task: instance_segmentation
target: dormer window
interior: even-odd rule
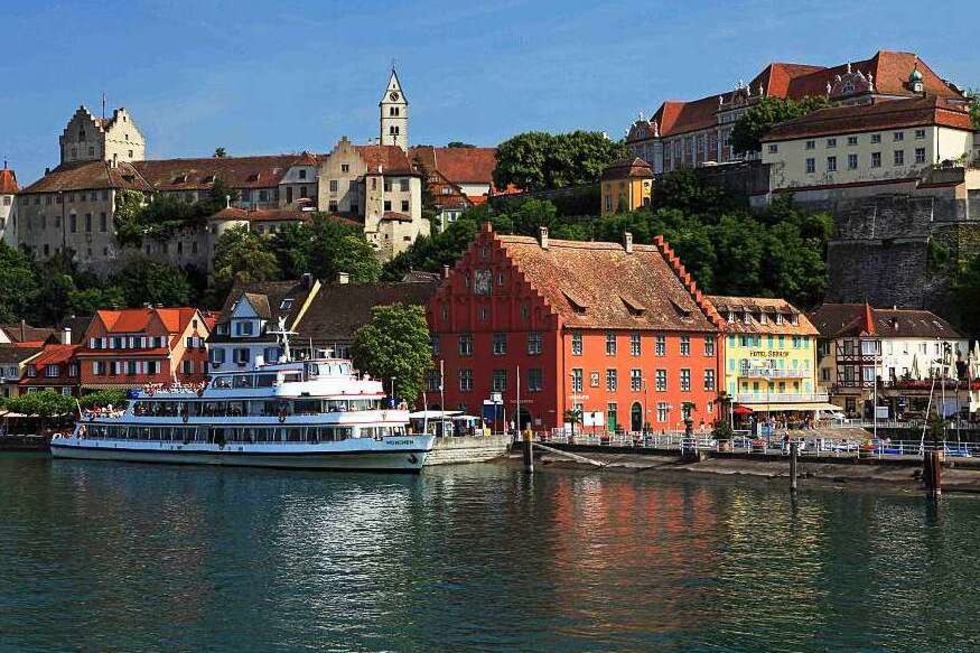
[[[669,300],[672,306],[676,312],[679,317],[683,319],[691,319],[691,311],[683,307],[679,304],[673,300]]]
[[[620,298],[630,315],[636,317],[642,316],[646,312],[646,307],[636,300],[630,297],[621,296]]]
[[[182,184],[187,182],[188,178],[189,177],[185,174],[181,174],[183,175],[176,175],[172,183],[175,184]]]
[[[207,176],[203,178],[203,183],[208,184],[212,184],[216,181],[216,176],[212,174]]]
[[[769,318],[767,313],[763,312],[761,312],[759,318],[760,324],[768,324]]]
[[[751,323],[751,314],[749,311],[745,311],[742,315],[742,320],[744,325],[750,325]]]
[[[784,315],[781,313],[776,313],[775,318],[776,324],[779,325],[783,325],[784,323]]]
[[[588,304],[584,300],[566,291],[562,292],[571,307],[576,314],[583,314],[587,312]]]
[[[727,314],[727,322],[731,324],[735,322],[736,321],[736,317],[734,312],[730,310]]]
[[[284,298],[281,302],[279,308],[282,311],[287,311],[291,310],[294,302],[294,298]]]

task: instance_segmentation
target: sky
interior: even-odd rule
[[[831,65],[868,58],[879,49],[915,51],[939,74],[963,87],[980,87],[980,3],[976,0],[933,2],[721,0],[618,2],[507,0],[492,2],[433,0],[371,2],[320,0],[196,0],[59,1],[0,0],[0,28],[5,56],[0,57],[0,152],[24,186],[58,163],[58,135],[81,103],[98,116],[104,92],[110,109],[125,105],[148,140],[147,158],[208,156],[219,146],[232,156],[307,151],[328,152],[343,134],[360,143],[378,135],[378,105],[394,60],[409,103],[411,143],[440,145],[453,140],[492,146],[522,131],[599,130],[619,139],[639,112],[649,116],[664,99],[693,99],[729,90],[740,80],[749,80],[771,61]]]

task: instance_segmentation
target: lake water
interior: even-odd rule
[[[980,651],[977,629],[980,529],[980,499],[947,497],[934,506],[921,497],[807,488],[792,502],[784,485],[540,470],[531,479],[515,468],[485,465],[429,470],[419,477],[159,466],[49,460],[42,457],[0,456],[0,651],[551,651]]]

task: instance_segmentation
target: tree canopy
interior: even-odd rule
[[[526,190],[541,190],[596,183],[603,168],[627,155],[623,142],[610,140],[603,132],[575,131],[567,134],[552,134],[544,132],[526,132],[510,138],[498,146],[496,157],[496,167],[493,174],[495,184],[502,188],[510,184]]]
[[[45,419],[67,415],[71,414],[76,408],[75,399],[49,389],[41,392],[33,392],[14,397],[8,398],[5,403],[6,409],[12,412]]]
[[[223,297],[234,283],[249,283],[280,279],[279,264],[268,240],[250,229],[248,225],[240,225],[228,229],[220,236],[216,245],[213,260],[213,291],[216,297]]]
[[[775,124],[800,117],[818,109],[828,106],[828,100],[822,96],[808,96],[798,100],[770,96],[762,98],[743,113],[735,123],[729,137],[729,142],[736,153],[757,152],[761,150],[760,140]]]
[[[966,93],[970,100],[970,114],[972,118],[974,129],[980,130],[980,90],[972,89]]]
[[[371,320],[355,332],[352,350],[354,364],[359,370],[386,381],[395,376],[396,395],[412,403],[421,396],[426,373],[432,366],[429,332],[423,307],[398,303],[373,308]]]

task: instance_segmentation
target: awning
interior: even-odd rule
[[[747,415],[753,413],[754,411],[746,406],[739,404],[732,410],[735,415]]]
[[[774,412],[797,411],[832,411],[843,412],[842,408],[838,406],[824,402],[800,402],[796,403],[754,403],[738,404],[749,408],[755,412]]]

